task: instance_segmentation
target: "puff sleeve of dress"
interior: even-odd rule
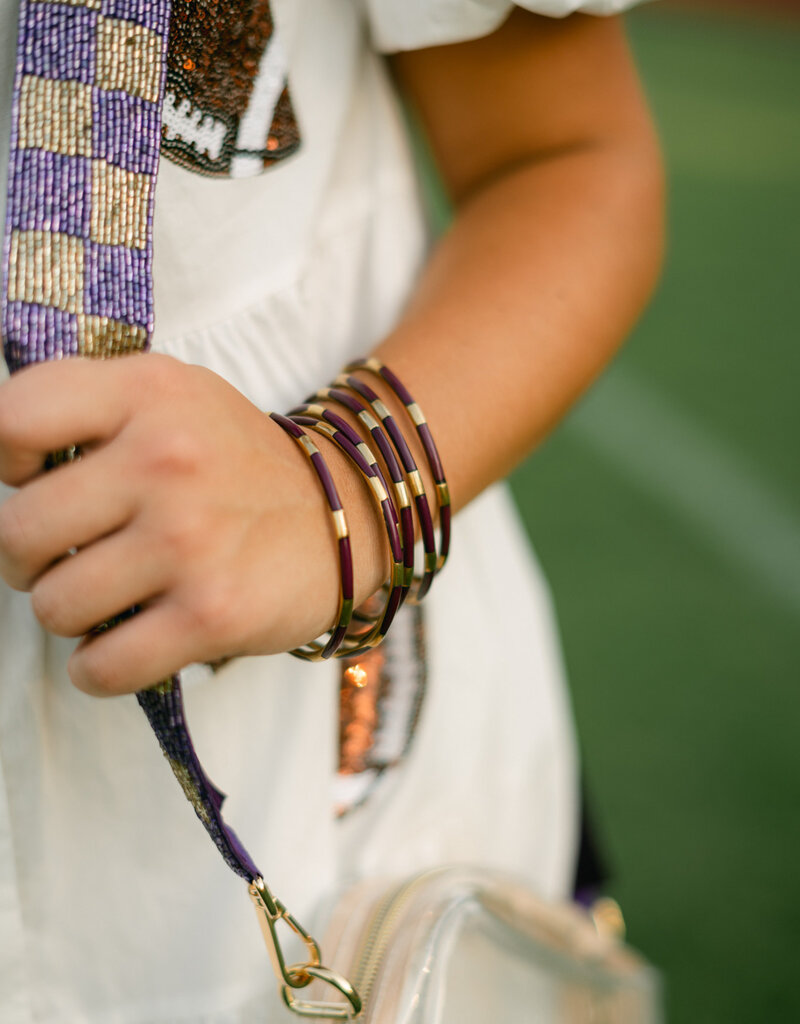
[[[540,15],[561,18],[577,12],[598,15],[614,15],[643,0],[519,0],[518,4],[510,0],[362,0],[371,28],[373,45],[380,51],[388,53],[461,41],[482,36],[494,31],[506,18],[514,7],[518,6]]]

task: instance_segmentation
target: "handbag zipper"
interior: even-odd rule
[[[441,868],[432,868],[416,876],[394,888],[380,900],[370,919],[360,947],[355,958],[351,978],[354,987],[360,995],[364,1008],[368,1007],[371,993],[395,925],[412,896],[431,878],[445,870]]]

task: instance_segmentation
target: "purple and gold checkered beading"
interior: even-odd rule
[[[5,283],[2,330],[7,360],[12,371],[33,362],[73,355],[104,357],[147,348],[153,327],[150,232],[161,129],[161,109],[170,14],[170,0],[21,0],[5,236]]]
[[[160,142],[171,0],[21,0],[9,170],[4,259],[6,289],[3,297],[2,332],[7,363],[12,372],[32,363],[77,355],[103,358],[147,349],[153,330],[152,273],[152,215]],[[250,881],[260,877],[258,869],[220,813],[224,797],[206,776],[195,753],[184,715],[180,681],[176,675],[137,697],[181,786],[229,867]],[[77,456],[75,448],[50,457],[50,466]],[[97,629],[110,629],[135,613],[133,609]]]

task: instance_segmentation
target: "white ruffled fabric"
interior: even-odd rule
[[[509,0],[405,0],[399,3],[394,0],[363,0],[370,21],[373,43],[379,51],[387,53],[455,42],[482,36],[495,30],[507,17],[516,5],[543,16],[562,18],[577,12],[607,16],[619,13],[643,0],[520,0],[516,4]]]

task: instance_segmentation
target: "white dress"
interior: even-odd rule
[[[384,777],[363,805],[338,822],[333,812],[338,714],[337,667],[304,664],[288,656],[237,660],[217,675],[195,667],[186,674],[188,719],[208,775],[229,795],[225,812],[276,892],[303,921],[317,926],[322,899],[362,874],[399,874],[453,859],[498,865],[519,873],[546,896],[565,895],[571,877],[576,829],[576,761],[571,723],[549,597],[504,488],[495,486],[457,517],[451,561],[427,600],[428,690],[413,744],[401,766]],[[72,643],[43,635],[31,613],[27,597],[0,585],[0,1024],[236,1024],[285,1020],[245,888],[223,865],[172,777],[133,697],[98,702],[71,687],[64,668]],[[289,51],[292,95],[303,135],[302,151],[259,178],[209,181],[162,160],[156,203],[155,350],[211,367],[264,409],[285,409],[331,378],[348,358],[365,352],[393,326],[426,254],[427,235],[404,125],[377,51],[407,48],[480,35],[496,27],[512,6],[505,0],[274,0],[272,10]],[[16,0],[0,0],[0,176],[5,174],[16,12]],[[524,6],[556,16],[581,7],[603,14],[626,5],[623,0],[536,0]]]

